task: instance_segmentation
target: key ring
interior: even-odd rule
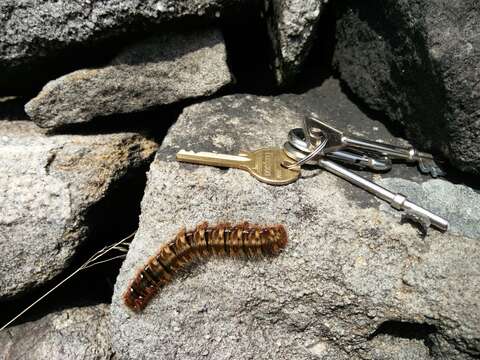
[[[283,162],[282,164],[285,168],[289,169],[300,166],[304,164],[321,153],[321,152],[325,147],[328,141],[328,139],[324,134],[323,138],[324,137],[321,143],[311,152],[303,158],[292,164],[287,164],[289,163]]]

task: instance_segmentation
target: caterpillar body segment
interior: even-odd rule
[[[288,241],[286,231],[283,225],[261,226],[245,222],[233,226],[228,223],[221,223],[215,226],[210,226],[206,222],[199,224],[193,231],[187,231],[183,228],[177,234],[174,239],[161,245],[156,254],[149,258],[146,265],[139,270],[124,294],[124,303],[131,309],[137,312],[143,310],[154,295],[163,287],[171,281],[175,273],[193,262],[213,256],[232,257],[236,258],[241,257],[251,258],[276,255],[286,246]]]

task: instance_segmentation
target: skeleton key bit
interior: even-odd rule
[[[366,179],[331,161],[322,157],[318,159],[318,165],[325,169],[342,178],[377,196],[390,204],[394,208],[398,210],[405,210],[407,214],[412,216],[427,226],[434,226],[441,230],[446,231],[449,225],[448,221],[433,213],[411,202],[404,196],[398,193],[394,193],[373,182]],[[288,156],[294,159],[299,159],[304,158],[305,154],[292,146],[288,141],[284,145],[284,150]]]
[[[397,210],[405,210],[407,214],[412,216],[427,227],[431,225],[434,226],[443,231],[447,230],[449,225],[448,221],[410,201],[403,195],[399,193],[394,193],[373,182],[370,181],[346,169],[331,161],[323,159],[319,159],[319,165],[325,169],[362,188],[370,192],[389,203],[394,208]]]
[[[289,170],[281,165],[285,162],[293,164],[292,160],[286,155],[282,149],[276,148],[266,148],[250,152],[246,151],[241,153],[237,156],[233,155],[220,154],[209,152],[194,152],[182,150],[177,153],[176,158],[177,161],[221,167],[229,167],[236,168],[248,171],[250,174],[260,181],[272,185],[284,185],[289,184],[297,180],[300,175],[300,168],[298,167]]]

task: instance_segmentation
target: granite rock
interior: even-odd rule
[[[9,68],[24,64],[33,63],[40,58],[46,58],[58,52],[76,45],[86,45],[103,40],[107,40],[126,33],[140,26],[163,24],[188,17],[205,18],[216,18],[226,12],[235,10],[241,0],[182,0],[178,1],[164,0],[113,0],[103,1],[93,0],[86,3],[70,1],[61,2],[50,0],[40,2],[19,0],[5,0],[0,3],[0,36],[3,40],[0,44],[0,68]]]
[[[362,207],[352,193],[359,190],[330,174],[314,169],[305,169],[301,179],[289,186],[275,187],[260,183],[244,171],[175,163],[175,154],[180,148],[234,153],[242,149],[282,145],[289,129],[301,124],[301,116],[286,102],[277,98],[234,95],[212,100],[186,108],[165,139],[151,166],[138,229],[116,283],[111,309],[113,333],[112,345],[119,356],[126,358],[198,359],[204,357],[211,359],[327,359],[372,358],[373,354],[384,354],[384,358],[441,358],[473,358],[480,353],[479,303],[480,245],[478,240],[462,235],[432,231],[424,238],[410,223],[402,224],[388,213],[379,209],[376,202]],[[262,224],[283,223],[289,232],[289,246],[276,258],[251,260],[213,258],[198,264],[179,276],[156,296],[142,313],[134,314],[122,303],[122,295],[136,271],[153,254],[161,243],[172,238],[183,225],[190,229],[203,220],[213,224],[224,221],[235,222],[246,221]]]
[[[5,299],[18,295],[53,278],[64,270],[77,249],[88,237],[90,229],[87,219],[91,209],[109,194],[110,190],[126,175],[147,164],[156,149],[156,143],[139,134],[131,133],[92,135],[65,135],[45,136],[34,123],[27,121],[0,121],[0,189],[0,251],[2,258],[0,265],[0,298]]]
[[[415,143],[442,153],[456,168],[469,172],[480,174],[480,35],[480,4],[477,0],[455,1],[433,0],[380,0],[360,1],[349,0],[339,3],[336,37],[337,41],[334,58],[342,79],[356,96],[362,100],[370,109],[384,113],[393,122],[406,129],[409,139]]]
[[[26,112],[39,126],[48,128],[90,121],[96,117],[119,113],[125,113],[148,109],[154,106],[168,104],[195,97],[210,95],[232,80],[226,61],[226,54],[222,35],[218,29],[204,29],[187,33],[163,33],[140,42],[127,48],[115,57],[110,65],[100,68],[79,70],[61,77],[48,83],[38,95],[25,106]]]
[[[267,12],[269,15],[268,19],[269,31],[276,57],[275,60],[275,73],[278,84],[282,84],[292,82],[299,73],[315,39],[315,31],[324,7],[328,0],[266,0]]]
[[[0,333],[0,357],[5,360],[21,359],[44,360],[73,360],[79,359],[90,360],[113,359],[113,352],[111,348],[109,321],[109,305],[102,304],[96,306],[68,309],[49,314],[38,320],[21,324],[7,329]]]

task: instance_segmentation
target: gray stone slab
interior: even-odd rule
[[[154,106],[169,104],[190,98],[211,95],[232,80],[226,61],[226,53],[221,32],[216,29],[204,29],[186,33],[163,33],[140,42],[125,49],[113,59],[110,65],[100,68],[79,70],[61,77],[48,83],[36,97],[25,105],[26,113],[40,126],[50,128],[63,126],[68,124],[88,122],[100,116],[145,110]]]
[[[480,351],[479,304],[480,245],[478,239],[432,231],[424,238],[409,224],[403,224],[376,205],[363,208],[349,196],[348,184],[330,174],[313,169],[304,171],[301,179],[289,186],[275,187],[260,183],[244,171],[176,163],[173,156],[180,148],[234,153],[239,150],[282,144],[289,129],[301,125],[301,116],[284,101],[275,98],[234,95],[187,107],[170,131],[151,166],[140,219],[140,226],[118,277],[112,302],[113,346],[120,356],[127,358],[198,359],[319,359],[372,358],[372,354],[396,354],[400,358],[426,358],[426,351],[440,357],[472,357]],[[182,226],[190,228],[205,220],[213,224],[224,221],[236,222],[245,221],[262,224],[283,223],[289,233],[289,245],[277,258],[252,260],[212,258],[181,274],[155,297],[143,313],[134,314],[122,303],[122,295],[134,274],[164,241],[170,240]],[[413,324],[410,336],[421,341],[406,341],[396,331],[392,342],[380,331],[387,323],[401,329],[404,323]],[[425,326],[433,330],[427,334],[421,331]]]

